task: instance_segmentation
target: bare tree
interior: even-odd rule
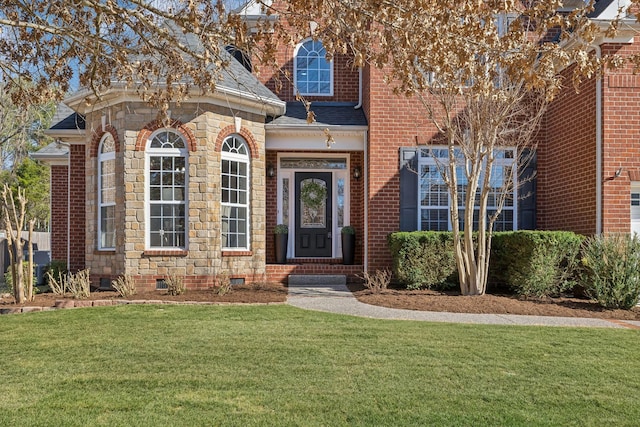
[[[535,148],[535,132],[547,106],[564,83],[562,71],[574,63],[574,73],[567,76],[577,82],[598,72],[602,63],[588,51],[597,29],[587,16],[592,7],[581,2],[570,12],[558,13],[563,2],[556,0],[506,1],[444,0],[440,1],[418,0],[377,1],[365,0],[329,0],[311,3],[301,0],[286,0],[271,7],[281,18],[277,25],[286,42],[291,43],[308,33],[311,20],[318,25],[313,36],[322,40],[329,57],[337,53],[352,54],[356,66],[368,65],[384,69],[389,83],[397,94],[413,97],[424,106],[424,115],[440,133],[434,144],[446,146],[444,156],[441,149],[424,149],[432,156],[441,180],[446,186],[451,200],[449,210],[461,290],[464,295],[485,294],[493,228],[506,203],[515,203],[512,197],[517,167],[527,163],[530,150]]]
[[[21,232],[25,227],[25,221],[27,201],[24,195],[24,190],[20,188],[17,189],[17,199],[14,195],[10,187],[5,183],[2,193],[2,199],[3,203],[2,210],[8,245],[14,296],[18,304],[33,300],[34,296],[33,289],[33,255],[31,247],[31,242],[33,230],[33,220],[29,221],[29,236],[28,240],[29,250],[27,269],[28,274],[26,286],[25,287],[23,260],[24,260],[23,249],[24,243],[21,236]]]

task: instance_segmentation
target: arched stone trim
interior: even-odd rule
[[[120,145],[119,140],[116,129],[111,125],[107,124],[104,132],[94,131],[90,147],[90,155],[92,158],[96,158],[98,154],[99,145],[103,138],[106,133],[110,133],[113,138],[115,143],[116,153],[120,152]]]
[[[254,137],[250,131],[244,127],[241,128],[239,133],[235,131],[235,126],[229,125],[221,130],[216,140],[215,146],[215,150],[220,153],[222,144],[227,137],[233,134],[240,135],[248,144],[251,155],[250,157],[254,159],[259,158],[259,151],[258,146]]]
[[[156,130],[165,128],[168,129],[176,129],[185,139],[189,152],[195,152],[197,147],[196,138],[192,130],[179,120],[172,120],[169,126],[165,126],[161,120],[154,120],[143,127],[138,134],[135,147],[135,151],[144,151],[146,147],[147,142],[150,137]]]

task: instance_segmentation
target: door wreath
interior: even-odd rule
[[[322,185],[314,180],[309,180],[303,185],[302,185],[300,197],[305,206],[311,209],[316,210],[320,208],[325,201],[327,197],[327,192],[326,187]]]

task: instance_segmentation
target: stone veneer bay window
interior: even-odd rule
[[[147,224],[147,247],[154,249],[187,249],[186,234],[188,152],[184,138],[173,129],[162,129],[154,133],[149,140],[146,150],[146,156]]]
[[[115,174],[115,142],[112,134],[106,133],[101,140],[98,151],[98,222],[99,226],[98,233],[98,249],[105,250],[115,249],[115,197],[116,193]]]
[[[221,183],[222,239],[222,248],[229,250],[250,250],[249,233],[249,198],[250,194],[249,171],[250,166],[248,145],[239,135],[233,135],[226,138],[222,144],[221,163]]]

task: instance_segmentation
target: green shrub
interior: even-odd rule
[[[583,246],[582,257],[582,264],[583,268],[580,280],[588,295],[598,301],[601,306],[608,308],[619,308],[628,309],[632,308],[638,303],[640,292],[640,241],[636,234],[632,237],[628,235],[608,235],[592,237],[586,240]]]
[[[424,231],[420,232],[397,232],[389,235],[388,242],[393,258],[393,270],[395,275],[401,283],[409,289],[430,288],[448,288],[454,286],[457,281],[457,272],[453,247],[452,233],[446,232],[439,232]]]
[[[275,234],[288,234],[288,225],[284,224],[278,224],[275,226],[274,233]]]
[[[13,277],[10,266],[8,270],[4,275],[4,279],[7,293],[9,293],[13,296],[15,296],[14,293]],[[29,269],[29,265],[28,261],[23,261],[22,265],[23,267],[23,283],[25,288],[25,292],[28,285],[28,278],[30,273]],[[33,278],[32,286],[34,295],[39,292],[39,290],[36,285],[37,280],[35,276]]]
[[[519,295],[540,297],[556,295],[574,287],[579,252],[583,237],[572,232],[552,231],[516,231],[495,233],[492,239],[489,280],[493,283],[507,285]]]
[[[356,232],[354,227],[352,226],[347,225],[341,228],[341,234],[347,234],[354,235]]]

